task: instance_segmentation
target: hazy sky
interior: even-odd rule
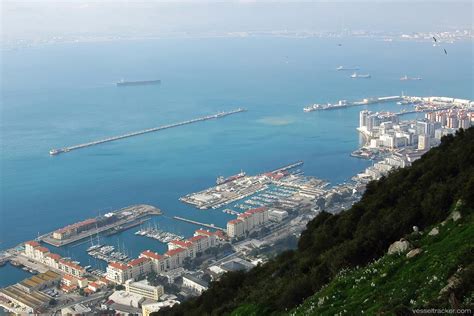
[[[259,0],[227,1],[94,1],[72,0],[67,1],[35,0],[25,1],[1,1],[2,38],[10,40],[21,39],[30,39],[39,37],[91,35],[106,36],[166,35],[182,33],[194,33],[285,30],[340,31],[343,27],[354,30],[360,29],[380,31],[437,31],[473,27],[473,1],[391,1],[387,0],[369,1],[320,1],[316,2],[284,1],[275,2]]]

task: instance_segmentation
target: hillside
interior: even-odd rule
[[[333,289],[337,292],[336,285],[343,271],[350,270],[351,278],[362,272],[354,267],[362,267],[385,255],[389,246],[402,237],[411,234],[415,225],[422,231],[446,219],[452,210],[453,205],[462,205],[462,218],[469,218],[474,208],[474,127],[451,136],[444,137],[440,146],[431,150],[409,168],[400,169],[379,180],[369,184],[361,200],[350,209],[335,215],[323,212],[308,224],[299,241],[297,250],[284,252],[273,260],[246,273],[242,272],[227,273],[217,282],[212,283],[209,289],[199,297],[186,302],[172,309],[159,312],[164,315],[203,315],[208,314],[219,315],[232,313],[238,315],[286,314],[316,292],[314,299],[319,299],[320,290],[333,280],[323,291]],[[306,304],[311,304],[311,299],[295,312],[304,313]],[[409,297],[394,293],[395,299]],[[404,307],[403,302],[393,308]],[[445,306],[447,302],[439,302],[439,306]],[[457,243],[451,244],[457,250]],[[381,259],[380,264],[389,259]],[[406,282],[401,279],[393,282]]]
[[[451,219],[442,224],[431,227],[421,233],[413,233],[406,237],[414,249],[407,253],[387,255],[363,267],[348,271],[341,271],[335,279],[293,311],[290,315],[330,315],[345,314],[349,315],[360,314],[408,314],[411,309],[431,308],[435,307],[448,309],[453,307],[466,308],[474,303],[472,287],[474,283],[474,217],[472,213],[455,221]],[[466,214],[463,209],[459,207],[460,214]]]

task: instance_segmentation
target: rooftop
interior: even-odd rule
[[[24,243],[26,244],[24,245],[29,245],[33,247],[37,247],[41,245],[36,241],[28,241]]]
[[[110,262],[109,265],[110,267],[120,270],[126,270],[129,268],[124,264],[116,262]]]
[[[61,259],[60,258],[59,262],[64,265],[77,270],[84,270],[84,268],[79,265],[67,260]]]
[[[238,219],[236,219],[228,221],[228,224],[235,224],[242,223],[242,220]]]
[[[165,253],[165,255],[170,256],[170,257],[182,252],[185,251],[183,248],[175,248],[177,249],[170,250]]]
[[[214,235],[215,233],[208,230],[200,229],[199,229],[194,233],[198,234],[210,236]]]
[[[205,281],[201,279],[196,277],[189,274],[187,274],[183,276],[183,280],[185,278],[199,285],[207,288],[209,284]]]
[[[195,236],[188,239],[189,241],[189,242],[193,243],[203,239],[207,239],[207,237],[200,235],[196,236]]]
[[[61,259],[61,256],[57,254],[53,253],[50,253],[46,256],[49,257],[57,261]]]
[[[71,281],[73,281],[77,279],[71,275],[67,274],[65,274],[64,276],[63,274],[63,279]]]
[[[159,260],[163,258],[163,256],[155,252],[149,251],[151,250],[148,250],[144,251],[140,254],[146,257],[150,257],[148,258]]]
[[[192,245],[189,241],[173,240],[169,242],[169,243],[177,245],[181,247],[185,247],[186,248],[190,246],[192,246]]]
[[[43,253],[49,252],[49,249],[45,247],[41,246],[40,247],[36,247],[35,250],[35,251],[39,251]]]
[[[137,258],[133,260],[128,263],[129,266],[136,266],[144,263],[150,261],[150,259],[145,257],[141,257]]]

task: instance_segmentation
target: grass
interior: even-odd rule
[[[366,314],[371,315],[380,313],[389,314],[395,314],[401,307],[410,309],[426,307],[438,298],[440,290],[446,286],[448,278],[452,276],[460,267],[471,263],[474,243],[474,215],[470,213],[467,217],[455,222],[451,220],[447,221],[445,225],[436,225],[439,230],[439,234],[435,236],[428,236],[429,229],[421,235],[415,233],[407,237],[414,246],[423,249],[422,253],[412,258],[407,258],[405,254],[397,255],[386,255],[378,260],[364,267],[341,272],[337,277],[324,288],[308,299],[301,305],[291,312],[291,315],[343,315]]]

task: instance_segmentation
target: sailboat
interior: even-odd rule
[[[96,250],[102,247],[104,245],[100,245],[99,242],[99,237],[98,228],[97,230],[97,243],[95,246],[93,243],[92,234],[91,237],[91,246],[85,251],[90,252]],[[96,227],[97,229],[97,226]]]

